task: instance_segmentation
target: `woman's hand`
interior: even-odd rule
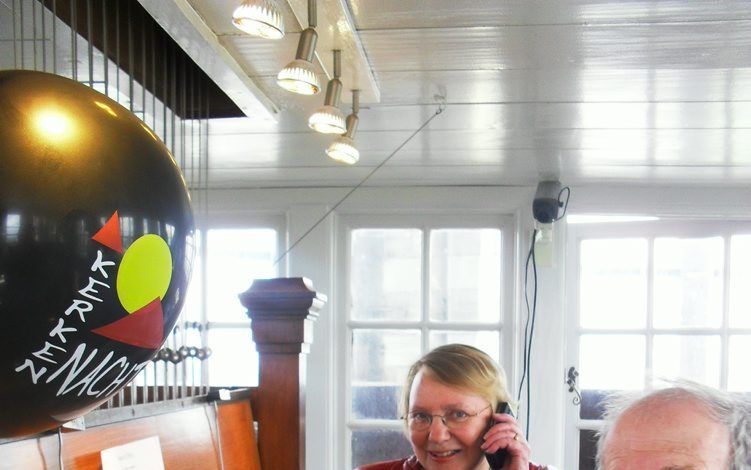
[[[529,470],[529,462],[530,448],[524,437],[523,433],[513,416],[503,413],[496,413],[491,416],[495,423],[483,436],[485,442],[481,445],[481,449],[486,453],[493,453],[500,449],[507,449],[508,455],[503,470]]]

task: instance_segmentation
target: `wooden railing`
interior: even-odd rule
[[[251,394],[251,402],[259,425],[258,440],[262,469],[305,469],[305,409],[306,357],[312,341],[313,322],[317,316],[318,311],[326,301],[326,297],[313,291],[311,282],[303,278],[280,278],[255,281],[249,290],[241,295],[241,302],[248,309],[254,341],[260,357],[260,370],[259,387]]]

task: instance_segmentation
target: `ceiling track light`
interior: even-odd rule
[[[334,140],[326,150],[326,154],[334,160],[349,164],[355,164],[359,159],[359,150],[355,147],[354,137],[359,121],[358,115],[359,109],[359,90],[352,90],[353,96],[352,113],[346,117],[346,133]]]
[[[310,128],[318,132],[326,134],[344,134],[347,130],[344,116],[339,107],[342,84],[339,79],[341,68],[341,50],[334,50],[334,77],[328,82],[327,87],[326,94],[323,106],[318,108],[309,118],[308,124]]]
[[[299,41],[295,59],[284,67],[279,73],[277,77],[277,84],[281,87],[291,92],[306,95],[317,94],[320,90],[320,84],[314,67],[312,63],[313,58],[317,41],[317,34],[315,30],[317,21],[316,14],[316,0],[308,0],[308,17],[309,27],[302,32]]]
[[[283,16],[276,0],[245,0],[233,11],[233,24],[239,29],[251,35],[269,39],[279,39],[283,38],[285,34]]]

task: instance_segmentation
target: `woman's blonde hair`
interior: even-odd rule
[[[514,408],[511,397],[506,388],[506,378],[502,369],[492,358],[482,351],[474,347],[462,344],[450,344],[434,348],[411,366],[405,382],[400,403],[400,414],[405,417],[409,410],[409,400],[411,388],[417,373],[424,368],[431,377],[442,384],[471,392],[487,400],[495,410],[499,402],[507,402]]]

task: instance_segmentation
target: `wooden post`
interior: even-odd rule
[[[262,469],[304,470],[305,466],[305,412],[306,358],[312,339],[313,324],[326,300],[326,296],[315,292],[310,280],[303,278],[277,278],[254,281],[249,290],[239,295],[250,319],[253,338],[260,356],[259,387],[252,401],[254,416],[259,423],[258,442]]]

